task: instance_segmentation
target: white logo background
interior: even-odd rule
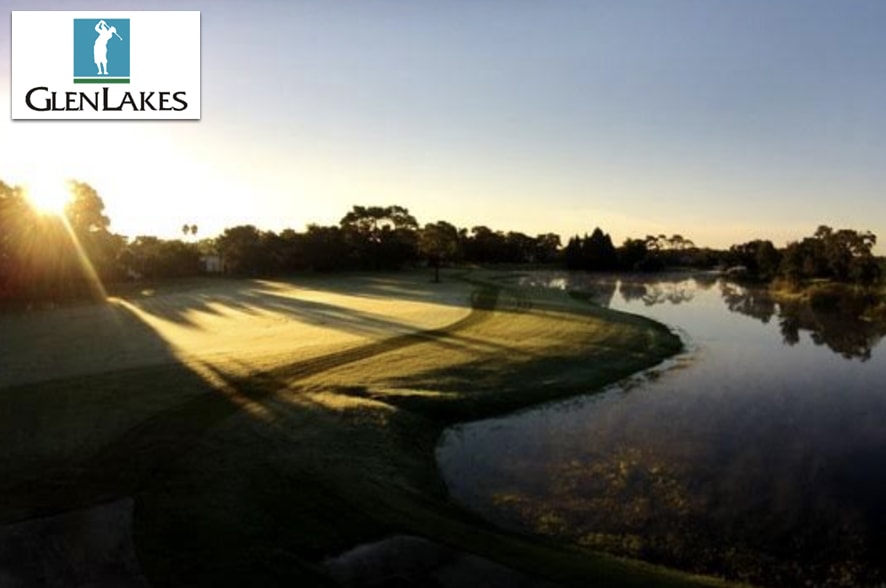
[[[12,120],[200,120],[200,11],[12,11],[11,32],[11,98]],[[109,84],[112,106],[118,106],[125,91],[137,96],[138,92],[186,92],[187,109],[180,111],[135,111],[128,109],[118,112],[86,111],[33,111],[25,102],[27,91],[42,85],[59,94],[58,103],[64,104],[64,92],[101,92],[104,86],[99,84],[74,84],[73,53],[73,21],[76,17],[101,19],[130,18],[130,84]],[[48,94],[40,92],[40,101],[44,102]],[[152,104],[159,106],[159,100],[155,94]]]

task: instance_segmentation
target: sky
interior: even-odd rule
[[[8,183],[43,185],[75,177],[97,188],[117,233],[177,237],[183,223],[198,224],[202,236],[211,236],[230,226],[250,223],[267,230],[302,229],[309,223],[336,224],[353,205],[403,205],[423,223],[444,219],[460,226],[570,235],[602,228],[618,243],[628,236],[677,232],[701,245],[721,247],[763,236],[779,244],[811,234],[819,224],[873,231],[886,243],[886,2],[879,0],[606,0],[319,0],[89,1],[3,0],[3,10],[201,10],[202,121],[154,122],[10,121],[10,18],[0,18],[0,112],[0,178]]]

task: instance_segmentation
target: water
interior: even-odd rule
[[[649,316],[679,330],[690,351],[664,366],[599,393],[537,407],[510,416],[456,426],[445,433],[438,450],[439,465],[452,494],[460,502],[502,526],[628,556],[770,586],[875,586],[886,580],[886,349],[880,341],[886,330],[851,313],[819,312],[798,303],[778,305],[763,291],[744,288],[711,276],[675,277],[646,281],[561,274],[541,274],[522,279],[527,285],[578,288],[612,308]]]

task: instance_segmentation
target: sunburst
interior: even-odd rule
[[[40,213],[61,216],[64,212],[65,207],[71,200],[72,196],[67,182],[63,180],[54,178],[45,178],[29,181],[24,187],[25,195],[32,206]]]

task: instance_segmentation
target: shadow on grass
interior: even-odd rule
[[[390,305],[400,302],[416,302],[463,307],[467,302],[460,296],[441,296],[422,282],[412,282],[402,275],[398,277],[350,275],[343,278],[330,279],[313,276],[285,281],[247,280],[215,280],[204,290],[172,290],[167,293],[160,289],[147,296],[137,294],[124,297],[129,303],[154,316],[187,327],[200,328],[195,316],[202,314],[219,316],[232,311],[252,315],[270,312],[279,314],[304,324],[320,326],[362,335],[385,335],[408,330],[410,326],[372,313],[340,305],[309,299],[319,293],[378,300]]]
[[[257,531],[243,533],[250,523],[249,490],[243,493],[244,506],[234,513],[212,503],[214,488],[193,487],[190,482],[201,472],[186,460],[209,433],[235,414],[251,415],[248,409],[272,391],[267,388],[252,386],[235,389],[218,380],[202,366],[181,364],[161,336],[120,306],[102,311],[115,313],[116,325],[129,340],[137,339],[153,348],[164,364],[3,388],[0,400],[0,524],[15,524],[48,517],[65,522],[65,513],[134,497],[134,530],[136,551],[147,577],[158,586],[193,585],[282,585],[302,581],[319,586],[328,580],[322,572],[300,556],[287,555],[279,561],[274,550],[275,527],[288,523],[282,518]],[[66,549],[89,550],[90,538],[100,531],[74,517],[77,527],[62,523],[28,543],[16,569],[0,569],[0,579],[14,576],[26,586],[42,585],[46,565],[61,566],[84,556]],[[83,578],[101,577],[103,560],[80,562]],[[241,481],[260,485],[263,474],[259,471]],[[270,549],[266,555],[252,551],[260,544]],[[230,480],[236,480],[243,470],[226,472]],[[179,534],[196,540],[190,544],[179,539]],[[65,577],[63,569],[48,575]],[[226,523],[217,527],[212,522],[223,519]],[[260,456],[260,449],[253,446],[249,450]],[[326,504],[329,513],[339,504]],[[246,538],[253,547],[242,549]],[[200,503],[200,512],[191,507]]]

